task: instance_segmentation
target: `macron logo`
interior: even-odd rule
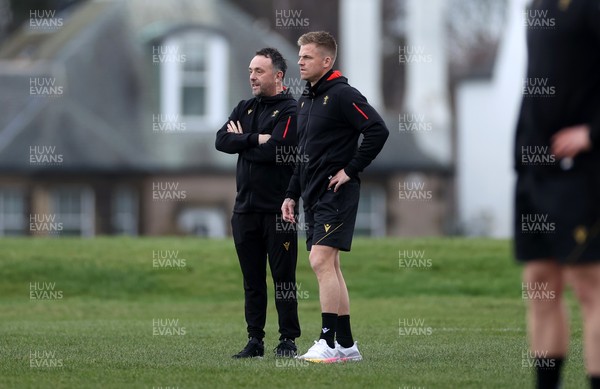
[[[325,333],[326,333],[331,329],[327,328],[322,328],[322,332]]]

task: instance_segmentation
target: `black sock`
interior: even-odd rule
[[[590,381],[590,388],[593,389],[600,389],[600,376],[591,376],[589,377]]]
[[[537,384],[536,389],[557,389],[560,381],[561,370],[564,360],[561,356],[554,358],[536,358],[536,365]]]
[[[345,348],[353,347],[354,341],[352,335],[350,323],[350,315],[340,315],[337,319],[337,324],[336,339],[341,346]]]
[[[334,313],[322,313],[322,328],[320,336],[320,339],[325,339],[327,343],[330,348],[335,348],[334,339],[336,331],[338,315]]]

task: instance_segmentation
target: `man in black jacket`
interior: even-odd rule
[[[524,264],[523,279],[523,297],[528,303],[528,333],[538,388],[560,388],[560,370],[566,358],[569,341],[569,322],[563,292],[568,283],[572,286],[582,309],[585,364],[592,388],[600,389],[600,0],[535,0],[526,14],[528,54],[527,77],[523,87],[523,99],[516,133],[515,166],[518,174],[515,203],[515,252],[517,260]]]
[[[295,339],[301,335],[297,311],[296,288],[297,232],[279,217],[279,209],[294,168],[285,154],[297,146],[296,121],[296,102],[281,84],[287,68],[284,58],[276,49],[266,48],[256,52],[249,66],[249,80],[254,98],[241,101],[234,109],[225,125],[217,132],[216,147],[219,151],[231,154],[238,154],[236,179],[237,195],[232,218],[232,232],[244,280],[245,302],[245,315],[249,340],[245,348],[233,357],[238,358],[260,357],[264,355],[264,330],[267,306],[266,262],[268,258],[275,287],[276,307],[279,318],[280,343],[275,350],[276,356],[296,356]]]
[[[300,358],[313,362],[327,363],[347,360],[360,361],[362,357],[352,336],[350,324],[349,295],[340,267],[339,251],[350,251],[359,200],[360,182],[358,175],[380,152],[389,134],[384,122],[359,91],[349,85],[346,78],[332,69],[337,53],[337,45],[334,38],[325,31],[306,33],[297,40],[300,47],[298,62],[302,79],[307,80],[307,89],[298,102],[298,118],[299,150],[302,157],[290,182],[282,209],[283,219],[295,223],[294,211],[299,197],[303,198],[306,223],[308,224],[307,239],[307,248],[310,252],[309,261],[318,279],[322,318],[320,339]],[[359,148],[357,143],[362,133],[363,139]]]

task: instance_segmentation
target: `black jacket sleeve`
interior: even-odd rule
[[[239,111],[243,102],[242,100],[234,109],[226,122],[217,133],[215,144],[216,149],[223,152],[231,154],[239,153],[248,148],[258,145],[258,133],[247,133],[239,134],[227,132],[227,124],[231,121],[235,122],[239,120]],[[245,130],[250,131],[250,128]]]
[[[351,126],[363,134],[363,139],[356,153],[344,170],[349,177],[354,178],[372,162],[382,149],[389,135],[389,132],[383,120],[374,108],[369,105],[365,97],[359,92],[355,88],[349,87],[340,95],[340,109],[342,113]]]
[[[297,164],[294,171],[287,188],[285,197],[290,198],[297,202],[300,197],[301,193],[300,180],[300,164]]]
[[[290,146],[290,149],[297,145],[296,122],[296,109],[295,105],[280,113],[274,128],[271,134],[271,138],[263,144],[244,150],[240,155],[249,161],[261,163],[288,163],[288,160],[282,160],[289,157],[281,151],[281,146]],[[280,159],[278,162],[278,154]]]

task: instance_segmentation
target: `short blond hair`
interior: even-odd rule
[[[323,31],[315,31],[306,33],[299,37],[297,42],[298,46],[306,45],[313,43],[319,48],[323,50],[332,57],[332,62],[335,62],[337,55],[337,44],[335,39],[329,32]]]

